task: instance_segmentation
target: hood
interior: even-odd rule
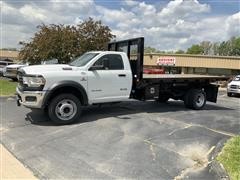
[[[236,85],[240,86],[240,81],[232,81],[227,85]]]
[[[73,70],[77,67],[70,66],[66,64],[60,64],[56,65],[53,64],[49,65],[35,65],[29,66],[22,68],[21,69],[25,71],[26,74],[40,74],[52,71],[52,72],[55,71],[55,72],[58,71],[66,71]]]
[[[18,64],[12,64],[5,67],[8,68],[17,68],[26,66],[28,65]]]

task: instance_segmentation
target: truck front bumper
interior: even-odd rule
[[[42,108],[43,101],[45,94],[45,92],[43,91],[23,91],[19,90],[19,88],[16,89],[17,95],[17,104],[18,106],[22,105],[29,108]]]

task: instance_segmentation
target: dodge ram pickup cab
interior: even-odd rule
[[[183,100],[186,107],[197,110],[202,109],[205,105],[206,101],[216,102],[218,90],[218,86],[211,83],[218,80],[222,80],[227,78],[216,76],[191,75],[143,74],[143,57],[144,37],[122,41],[109,43],[108,47],[109,51],[94,51],[88,52],[77,58],[69,64],[55,65],[38,65],[21,68],[18,73],[19,83],[17,89],[18,105],[23,105],[29,108],[37,108],[47,110],[50,119],[59,124],[69,124],[79,119],[83,106],[106,103],[125,101],[131,98],[143,101],[154,99],[160,102],[165,102],[170,98],[177,100]],[[135,56],[129,56],[135,48]]]

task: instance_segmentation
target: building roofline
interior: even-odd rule
[[[239,59],[240,61],[240,56],[226,56],[210,55],[202,55],[186,54],[172,54],[156,53],[144,53],[144,55],[156,55],[160,56],[158,55],[165,56],[183,56],[192,57],[196,57],[211,58],[215,58],[230,59]]]

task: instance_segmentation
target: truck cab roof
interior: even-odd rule
[[[93,53],[106,54],[127,54],[125,52],[113,51],[90,51],[87,53]]]

